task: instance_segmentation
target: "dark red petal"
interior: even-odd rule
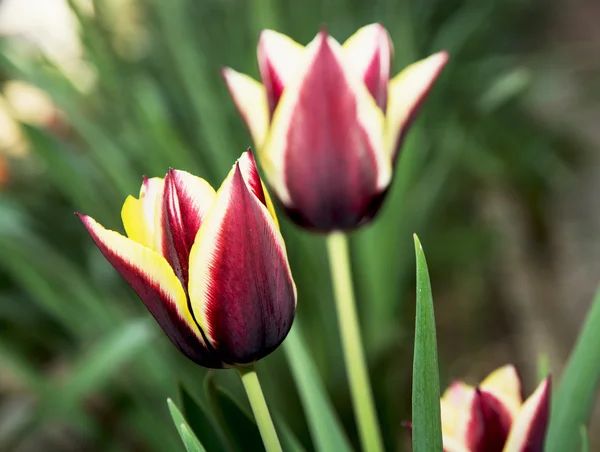
[[[550,408],[550,378],[548,378],[548,385],[542,396],[542,399],[540,400],[534,415],[530,421],[530,426],[528,431],[522,448],[519,452],[543,452],[545,439],[549,420]]]
[[[301,59],[304,51],[303,47],[296,43],[288,37],[279,33],[269,30],[263,30],[260,37],[257,52],[259,70],[267,98],[270,116],[272,115],[277,106],[286,85],[296,72],[297,66]]]
[[[265,194],[262,182],[260,178],[255,160],[251,149],[248,149],[239,160],[240,171],[249,189],[258,199],[263,205],[267,206]]]
[[[350,66],[361,76],[367,88],[380,108],[385,112],[387,105],[387,99],[388,83],[390,78],[390,74],[392,54],[392,44],[389,36],[384,27],[379,24],[372,24],[362,28],[346,41],[343,46],[345,59]]]
[[[283,92],[284,88],[284,84],[272,65],[270,64],[269,60],[265,60],[265,63],[261,65],[260,69],[262,81],[265,88],[268,102],[269,112],[272,115]]]
[[[179,171],[170,169],[165,179],[165,185],[162,216],[164,233],[163,240],[163,248],[165,256],[185,288],[187,288],[188,280],[188,268],[189,254],[203,219],[214,201],[215,193],[211,186],[204,180],[184,171]]]
[[[251,363],[267,355],[281,343],[289,331],[295,314],[295,289],[289,268],[283,240],[269,212],[247,188],[237,163],[219,191],[215,206],[203,224],[190,257],[190,294],[195,315],[204,329],[208,340],[224,362],[231,364],[246,364]]]
[[[165,184],[164,199],[162,204],[163,238],[163,243],[162,248],[165,256],[184,288],[187,288],[188,270],[188,262],[189,252],[191,248],[187,246],[185,228],[182,221],[179,209],[179,202],[176,190],[169,172],[165,178]]]
[[[367,88],[373,96],[378,106],[385,111],[387,100],[387,80],[383,81],[381,75],[382,68],[381,67],[382,62],[380,53],[375,53],[364,74],[364,81]],[[388,73],[388,79],[389,77],[389,71]]]
[[[467,429],[467,445],[470,452],[502,452],[511,427],[511,418],[510,414],[503,405],[496,397],[489,393],[480,389],[476,389],[472,407],[472,416]]]
[[[223,365],[208,348],[205,344],[198,327],[195,323],[188,306],[184,291],[164,258],[157,253],[113,231],[107,230],[90,217],[78,214],[79,217],[99,249],[109,262],[128,283],[144,303],[157,322],[172,342],[182,353],[195,362],[203,366],[213,368],[222,368]]]
[[[298,222],[312,228],[325,231],[352,228],[360,224],[374,201],[382,191],[378,186],[379,167],[374,149],[367,133],[358,119],[357,101],[355,93],[349,84],[340,62],[329,45],[326,36],[321,39],[317,53],[299,90],[299,97],[292,121],[287,132],[284,171],[285,182],[290,198],[290,204],[284,203]]]

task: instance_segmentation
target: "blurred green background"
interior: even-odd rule
[[[534,388],[538,355],[544,354],[559,373],[593,293],[600,261],[597,236],[598,157],[592,151],[599,141],[594,122],[598,67],[591,60],[599,41],[589,23],[598,8],[581,0],[566,14],[567,2],[530,0],[303,0],[97,0],[68,2],[44,0],[0,1],[0,75],[2,83],[0,129],[0,451],[182,451],[164,400],[174,397],[203,428],[194,400],[205,406],[215,388],[221,388],[248,410],[241,386],[233,371],[210,374],[181,357],[158,329],[139,300],[101,256],[72,212],[87,212],[108,227],[122,231],[119,215],[125,196],[138,193],[142,175],[163,176],[169,167],[191,171],[217,186],[251,141],[218,74],[224,65],[258,77],[255,48],[261,28],[275,28],[305,45],[325,23],[330,34],[343,41],[362,25],[378,21],[388,28],[395,46],[394,71],[443,48],[452,56],[405,143],[392,190],[376,223],[352,235],[353,266],[366,348],[380,417],[388,450],[406,450],[408,435],[401,422],[409,419],[414,311],[414,262],[411,233],[419,233],[429,261],[437,313],[442,385],[457,377],[474,383],[506,361],[517,363],[525,379],[526,394]],[[351,444],[357,441],[338,338],[323,238],[297,229],[280,215],[299,295],[297,320]],[[257,366],[269,401],[307,450],[314,448],[284,352],[280,349]],[[249,449],[257,434],[250,428],[246,443],[231,446],[235,450]]]

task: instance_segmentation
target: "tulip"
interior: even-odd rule
[[[250,152],[246,152],[236,163],[217,192],[204,180],[184,171],[170,170],[164,179],[158,178],[144,179],[139,199],[129,196],[122,207],[122,218],[127,237],[105,228],[89,216],[78,214],[100,251],[139,296],[174,345],[186,356],[202,366],[213,368],[248,365],[269,354],[284,340],[292,325],[296,304],[296,290],[289,266],[285,247],[271,201],[259,177],[254,159]]]
[[[441,400],[441,409],[444,452],[542,452],[549,419],[550,401],[550,377],[543,380],[531,396],[524,403],[521,394],[521,383],[514,366],[508,365],[493,372],[476,388],[461,382],[454,382],[446,391]]]
[[[371,220],[379,209],[392,179],[393,168],[402,140],[425,97],[448,59],[447,52],[440,52],[413,64],[390,80],[392,44],[386,30],[378,23],[360,29],[342,45],[323,30],[305,48],[286,36],[270,30],[262,31],[258,46],[258,63],[262,84],[247,76],[228,68],[223,71],[224,78],[238,110],[250,131],[268,182],[276,196],[294,221],[305,228],[326,232],[352,229]]]

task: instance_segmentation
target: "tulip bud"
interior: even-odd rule
[[[351,229],[371,220],[379,209],[392,178],[392,170],[402,139],[424,98],[437,78],[448,57],[443,51],[410,66],[390,80],[392,45],[386,30],[378,23],[363,28],[341,45],[323,29],[308,46],[303,47],[284,35],[268,30],[262,32],[258,47],[258,60],[262,84],[231,69],[225,69],[223,75],[236,106],[250,131],[268,182],[279,200],[293,220],[304,227],[324,232]]]
[[[237,162],[217,192],[205,181],[184,171],[170,170],[165,178],[144,179],[139,199],[130,196],[123,205],[122,217],[127,237],[103,227],[91,217],[78,214],[98,248],[138,295],[175,346],[189,358],[202,366],[216,368],[250,364],[269,354],[284,340],[292,325],[296,304],[296,290],[289,266],[285,246],[270,199],[259,177],[252,154],[248,150]]]
[[[442,430],[443,434],[444,452],[542,452],[549,418],[550,396],[550,377],[543,380],[533,394],[524,403],[521,394],[521,383],[514,366],[508,365],[493,372],[476,389],[461,382],[454,382],[444,394],[441,400]]]

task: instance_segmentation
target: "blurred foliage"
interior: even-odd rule
[[[395,46],[394,72],[444,47],[452,57],[405,143],[391,192],[376,223],[353,235],[354,271],[376,398],[388,449],[406,447],[409,436],[400,423],[409,418],[414,284],[414,269],[411,234],[417,231],[427,247],[434,288],[453,278],[460,278],[466,288],[478,284],[480,270],[495,237],[477,221],[477,193],[497,183],[515,188],[535,213],[548,190],[566,177],[570,163],[563,158],[571,143],[537,123],[525,109],[526,91],[536,83],[536,74],[521,64],[535,33],[531,18],[540,24],[548,4],[537,0],[436,0],[416,1],[306,0],[302,2],[266,0],[139,0],[140,36],[123,44],[113,27],[120,10],[107,0],[95,0],[93,16],[76,9],[86,68],[96,83],[84,90],[50,60],[11,41],[3,43],[0,59],[3,80],[24,80],[48,92],[60,111],[58,128],[20,124],[32,152],[25,158],[10,162],[10,183],[0,195],[0,450],[58,450],[175,451],[182,447],[165,402],[184,388],[183,408],[191,426],[190,411],[207,410],[217,393],[249,410],[234,372],[216,372],[205,390],[206,371],[188,362],[163,338],[137,299],[94,247],[72,211],[89,213],[110,228],[120,230],[120,205],[128,194],[137,194],[142,175],[163,176],[169,167],[187,170],[217,185],[250,142],[219,75],[225,65],[258,77],[254,50],[260,30],[270,26],[306,44],[323,24],[341,41],[365,24],[379,20],[388,28]],[[354,447],[357,443],[335,321],[323,238],[305,233],[281,218],[299,294],[298,319],[326,389]],[[268,400],[304,449],[314,449],[303,412],[312,403],[297,393],[281,349],[257,366]],[[232,444],[228,450],[240,450],[244,446]]]

